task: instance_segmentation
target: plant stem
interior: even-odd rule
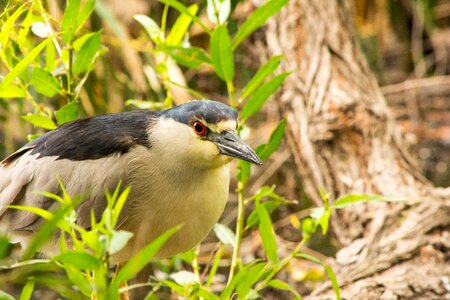
[[[238,211],[236,223],[236,239],[235,246],[233,252],[230,270],[229,272],[228,283],[229,284],[233,278],[238,264],[240,259],[239,255],[242,238],[244,221],[245,216],[244,189],[245,184],[242,182],[238,182],[238,190],[237,188],[238,196]]]
[[[230,104],[231,107],[236,108],[237,106],[235,94],[235,89],[232,81],[227,81],[226,84],[227,84],[227,88],[229,96]]]

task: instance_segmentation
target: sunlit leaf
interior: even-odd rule
[[[77,55],[73,64],[73,73],[76,75],[86,71],[91,64],[94,60],[96,56],[97,52],[100,48],[100,32],[96,32],[95,34],[88,38],[81,48]]]
[[[188,15],[184,13],[182,13],[177,19],[171,29],[171,30],[166,39],[166,44],[169,46],[179,46],[188,29],[192,21],[192,18]],[[196,15],[198,10],[198,6],[197,4],[193,4],[187,8],[188,12],[193,15]]]
[[[267,77],[271,75],[278,68],[283,57],[282,55],[278,55],[273,57],[257,71],[257,72],[247,84],[244,88],[244,89],[240,97],[243,99],[245,98],[255,91]]]
[[[210,64],[211,60],[208,55],[203,49],[195,47],[186,48],[182,47],[171,47],[168,46],[164,47],[160,47],[156,50],[161,51],[166,53],[172,57],[176,62],[187,67],[195,69],[199,68],[201,64],[205,63]]]
[[[246,20],[240,27],[233,40],[232,48],[235,49],[242,41],[244,39],[263,24],[264,24],[267,19],[278,12],[282,7],[288,3],[288,0],[269,0],[268,2],[261,6],[250,15]]]
[[[278,262],[277,247],[275,237],[275,235],[269,213],[263,205],[257,200],[255,204],[255,209],[258,215],[259,221],[260,219],[259,225],[259,229],[263,247],[268,258],[274,265]]]
[[[288,291],[295,295],[295,298],[293,299],[297,300],[301,299],[301,295],[297,292],[295,288],[284,282],[278,279],[273,279],[267,284],[270,288],[271,287],[282,290]]]
[[[211,59],[216,71],[217,75],[223,80],[228,82],[233,80],[234,74],[234,66],[233,55],[231,47],[231,42],[229,34],[226,25],[219,25],[214,31],[211,36],[210,42],[211,54]]]
[[[134,19],[140,23],[146,31],[149,36],[153,42],[157,45],[158,45],[164,41],[164,35],[157,23],[152,19],[149,17],[145,15],[136,15],[135,14]]]
[[[126,231],[121,230],[119,231],[114,231],[113,234],[108,251],[111,254],[117,253],[119,251],[124,248],[133,235],[133,233]]]
[[[50,130],[54,129],[57,127],[53,120],[50,118],[44,115],[36,114],[31,114],[26,116],[22,116],[22,118],[26,120],[35,126]]]
[[[35,283],[36,282],[32,279],[31,279],[29,280],[28,280],[24,287],[22,289],[21,294],[19,300],[27,300],[31,299],[32,294],[33,294]],[[2,299],[1,296],[0,294],[0,299]]]
[[[81,270],[91,270],[96,269],[100,267],[100,261],[94,256],[85,252],[79,252],[69,251],[71,252],[66,252],[52,258],[66,265],[70,265],[75,267]]]
[[[34,86],[35,90],[39,93],[48,97],[52,97],[60,92],[61,88],[59,81],[49,72],[41,68],[33,68],[31,77],[30,84]]]
[[[231,229],[224,225],[219,223],[218,223],[214,225],[214,232],[221,242],[226,245],[231,245],[235,248],[235,243],[236,237],[234,233]]]
[[[73,40],[75,32],[78,26],[78,21],[80,5],[81,0],[67,0],[67,4],[65,10],[62,20],[61,25],[62,37],[63,41],[67,43]]]
[[[77,119],[79,114],[79,111],[78,104],[74,102],[70,102],[59,109],[59,110],[55,111],[55,115],[58,125],[61,125],[66,123]]]
[[[333,203],[332,208],[341,209],[356,203],[373,202],[396,202],[409,200],[405,197],[401,197],[381,195],[373,195],[361,194],[363,195],[355,194],[348,194],[350,195],[345,195],[341,197],[340,197]]]
[[[176,0],[159,0],[160,2],[170,6],[177,10],[178,11],[183,14],[185,14],[191,18],[194,22],[198,24],[209,34],[210,34],[210,30],[209,29],[198,17],[191,13],[187,7],[183,4],[180,2]]]
[[[212,22],[216,24],[221,24],[225,23],[228,18],[230,14],[231,8],[231,1],[229,0],[207,0],[207,13],[208,19]]]
[[[178,272],[170,274],[170,279],[171,277],[174,281],[182,286],[186,286],[194,284],[198,282],[198,279],[196,275],[192,272],[191,272],[183,270]]]
[[[268,99],[283,83],[285,79],[290,73],[286,72],[278,75],[273,78],[266,83],[254,92],[252,96],[247,101],[242,109],[241,114],[242,119],[245,120],[257,113]]]
[[[257,153],[261,160],[265,160],[267,158],[279,148],[283,140],[285,129],[286,124],[286,120],[284,119],[283,119],[274,130],[271,135],[268,143],[263,145],[262,145],[256,149],[256,153]]]
[[[96,0],[87,0],[84,5],[81,9],[78,15],[77,20],[77,26],[76,31],[80,30],[83,26],[86,21],[92,13],[95,7]]]

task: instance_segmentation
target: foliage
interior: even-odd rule
[[[99,0],[67,0],[61,20],[54,20],[41,1],[33,0],[20,5],[14,2],[9,3],[1,16],[0,57],[6,73],[0,84],[0,101],[7,107],[16,100],[21,108],[22,118],[36,127],[47,130],[76,119],[88,113],[89,108],[99,104],[95,97],[88,103],[82,101],[82,94],[92,93],[89,87],[98,61],[107,53],[102,30],[89,30],[89,21],[93,12],[109,21],[114,32],[123,35],[107,7]],[[310,260],[323,266],[333,285],[337,298],[340,298],[338,284],[331,268],[317,258],[301,251],[319,226],[326,235],[332,211],[356,202],[393,200],[385,197],[366,195],[351,195],[339,198],[330,206],[327,194],[322,193],[325,207],[314,209],[301,223],[302,239],[286,258],[280,257],[276,235],[270,214],[281,205],[291,203],[276,193],[274,187],[262,186],[255,195],[247,196],[247,184],[251,174],[251,165],[241,160],[238,164],[238,212],[235,232],[223,224],[218,224],[213,228],[221,244],[210,259],[210,267],[206,277],[200,276],[197,253],[193,250],[176,258],[192,265],[193,272],[184,270],[172,272],[164,279],[153,278],[145,285],[152,288],[146,299],[154,299],[160,290],[166,288],[182,297],[212,299],[229,299],[236,296],[240,299],[251,299],[262,295],[263,290],[270,288],[291,292],[296,299],[301,298],[295,288],[275,277],[291,260],[299,258]],[[136,15],[135,20],[140,23],[150,39],[151,45],[145,50],[153,63],[150,68],[162,84],[162,97],[155,96],[153,100],[128,99],[127,103],[142,108],[167,108],[173,105],[172,80],[169,73],[170,65],[175,63],[192,72],[204,67],[210,68],[226,87],[228,95],[228,103],[235,108],[241,108],[239,133],[248,131],[247,121],[261,110],[270,97],[282,84],[289,73],[276,73],[283,56],[273,57],[259,69],[241,90],[236,89],[235,56],[240,43],[286,4],[287,0],[270,0],[251,14],[232,34],[229,23],[232,6],[229,0],[208,0],[206,8],[196,4],[188,7],[178,0],[159,0],[164,6],[160,25],[147,15]],[[49,286],[63,296],[72,299],[81,299],[94,295],[99,299],[118,299],[120,293],[143,285],[121,288],[122,284],[135,276],[156,253],[161,246],[178,228],[173,228],[144,248],[113,277],[109,267],[110,256],[122,249],[131,237],[131,233],[114,230],[119,214],[130,188],[121,189],[120,184],[112,195],[108,195],[108,204],[99,222],[92,214],[91,228],[87,230],[77,225],[74,207],[79,202],[65,192],[62,197],[46,193],[44,195],[61,203],[60,209],[52,213],[38,208],[13,206],[9,208],[32,211],[48,221],[40,230],[26,250],[21,262],[4,267],[3,271],[20,270],[24,275],[19,280],[23,285],[21,299],[30,299],[36,285]],[[266,259],[244,263],[239,255],[243,236],[254,230],[259,232]],[[281,120],[266,143],[256,148],[258,154],[264,161],[281,146],[287,121]],[[228,282],[220,292],[213,292],[210,288],[228,246],[232,248],[231,265],[228,270]],[[55,232],[60,232],[60,253],[50,259],[31,259],[33,255]],[[191,46],[189,42],[189,28],[195,22],[209,37],[209,49]],[[9,244],[3,237],[0,241],[0,256],[7,256]],[[168,10],[179,13],[171,28],[167,27]],[[206,9],[212,27],[204,23],[198,16],[202,9]],[[58,274],[58,282],[47,276],[38,276],[44,272]],[[193,88],[181,86],[193,95],[202,95]],[[42,131],[38,130],[31,138],[35,138]],[[245,211],[252,208],[247,217]]]

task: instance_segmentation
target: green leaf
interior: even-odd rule
[[[229,16],[231,11],[231,5],[230,0],[207,0],[207,13],[208,19],[212,22],[216,24],[221,24],[225,23]]]
[[[1,290],[0,291],[0,299],[3,300],[15,300],[15,298],[9,294]]]
[[[51,73],[56,67],[57,65],[56,55],[56,51],[55,47],[53,43],[49,43],[46,48],[46,54],[45,58],[46,62],[46,70]]]
[[[62,36],[63,41],[67,43],[71,42],[74,38],[74,34],[78,26],[78,21],[80,5],[81,0],[67,0],[67,4],[65,10],[62,20],[61,26]]]
[[[229,82],[233,80],[234,74],[234,66],[233,55],[231,47],[231,42],[229,34],[226,25],[219,25],[214,31],[211,36],[210,43],[211,55],[211,59],[217,74],[223,81]]]
[[[194,22],[198,24],[209,34],[211,33],[209,28],[197,17],[189,11],[189,10],[185,5],[180,2],[176,0],[159,0],[160,2],[170,6],[177,10],[178,11],[183,14],[185,14],[191,18]]]
[[[157,23],[152,19],[149,17],[145,15],[135,15],[134,18],[137,21],[142,25],[153,42],[157,45],[161,44],[164,40],[164,34],[161,30]]]
[[[50,130],[54,129],[57,127],[53,120],[50,118],[44,115],[36,114],[31,114],[26,116],[22,116],[22,118],[26,120],[35,126]]]
[[[31,299],[32,294],[34,290],[35,282],[33,279],[34,278],[32,278],[28,280],[26,284],[22,289],[21,295],[19,300],[27,300]],[[0,294],[0,299],[2,299],[1,296]]]
[[[73,43],[73,49],[76,51],[80,51],[81,48],[87,40],[95,34],[95,32],[89,32],[91,33],[87,33],[76,39]]]
[[[258,215],[259,221],[260,219],[259,225],[259,229],[263,247],[268,258],[274,265],[278,262],[277,247],[271,219],[269,214],[265,207],[258,201],[256,201],[255,206],[256,211]]]
[[[310,240],[311,236],[315,233],[317,226],[316,222],[311,218],[308,217],[308,218],[303,219],[301,223],[302,234],[303,236],[303,240],[307,241]]]
[[[119,231],[114,231],[110,243],[108,251],[111,254],[117,253],[119,251],[125,247],[125,246],[132,237],[133,233],[126,231],[121,230]]]
[[[66,123],[77,119],[78,117],[79,111],[78,104],[74,102],[70,102],[59,109],[59,110],[55,111],[55,115],[58,125],[61,125]]]
[[[7,87],[12,83],[14,79],[20,75],[33,61],[39,54],[47,45],[47,44],[51,42],[52,37],[49,37],[42,42],[34,48],[5,76],[3,80],[0,84],[0,91],[4,90]]]
[[[111,286],[117,286],[121,284],[134,277],[150,260],[159,250],[170,237],[181,228],[181,226],[177,226],[172,228],[165,232],[149,244],[143,248],[126,263],[113,280]]]
[[[281,86],[285,79],[290,73],[286,72],[278,75],[273,78],[266,83],[258,89],[256,91],[253,95],[245,104],[242,109],[241,114],[241,119],[245,120],[257,113],[272,94]]]
[[[283,201],[279,200],[271,200],[267,201],[262,204],[269,213],[269,214],[272,212],[282,204],[283,204]],[[259,219],[258,215],[256,211],[252,211],[248,217],[246,223],[246,228],[252,227],[255,226],[259,224]]]
[[[192,18],[188,15],[184,13],[182,13],[176,20],[174,24],[171,29],[171,30],[166,39],[166,44],[169,46],[179,46],[188,29],[192,21]],[[197,14],[198,8],[199,8],[197,4],[193,4],[187,8],[187,10],[190,14],[195,15]]]
[[[268,143],[263,145],[262,145],[256,149],[256,153],[257,153],[261,160],[265,160],[267,158],[279,148],[283,140],[285,129],[286,124],[286,120],[284,119],[283,119],[274,130],[271,135]]]
[[[8,84],[4,84],[0,83],[0,98],[24,98],[26,95],[26,89],[16,85],[12,83]]]
[[[58,80],[50,73],[45,70],[41,68],[33,68],[30,84],[33,85],[37,92],[48,97],[52,97],[58,93],[59,93],[62,88],[61,87]]]
[[[98,50],[100,49],[100,32],[96,32],[95,34],[88,38],[81,48],[77,55],[73,65],[73,73],[76,75],[86,71],[94,60]]]
[[[337,279],[334,272],[331,267],[326,264],[319,259],[311,255],[304,253],[300,253],[295,256],[303,258],[322,265],[325,269],[330,280],[332,284],[333,289],[336,295],[336,298],[339,300],[341,299],[340,292],[339,283],[338,285]]]
[[[217,222],[214,226],[214,232],[215,234],[223,244],[227,245],[231,245],[235,248],[236,237],[234,233],[231,229],[224,225]]]
[[[405,201],[408,199],[405,197],[387,196],[383,195],[379,195],[357,194],[348,194],[350,195],[345,195],[341,197],[340,197],[333,203],[332,208],[339,209],[344,208],[353,204],[373,201],[374,202],[392,202]]]
[[[317,224],[321,226],[322,230],[322,234],[325,235],[327,232],[329,224],[329,219],[331,215],[331,209],[329,208],[325,208],[321,207],[323,208],[317,208],[313,209],[311,214],[310,215],[312,218],[316,220]]]
[[[232,48],[234,49],[249,35],[263,24],[264,24],[267,19],[278,12],[282,7],[288,3],[288,0],[269,0],[268,2],[261,6],[251,14],[241,26],[235,36],[233,40]]]
[[[231,281],[222,292],[220,295],[220,299],[224,300],[227,299],[231,299],[231,294],[232,296],[233,291],[238,284],[250,284],[250,288],[253,283],[247,282],[243,280],[246,275],[249,271],[251,269],[255,270],[260,270],[267,264],[256,260],[255,260],[250,263],[242,267],[237,274],[233,277]],[[243,289],[246,287],[242,286],[239,288]]]
[[[0,32],[0,49],[4,51],[8,46],[8,42],[11,30],[13,29],[16,21],[26,10],[26,6],[28,6],[30,2],[26,2],[21,5],[21,6],[17,8],[13,14],[7,17],[5,22],[2,24]]]
[[[95,0],[87,0],[81,10],[78,16],[77,17],[77,25],[78,23],[76,30],[77,31],[81,29],[86,21],[92,13],[95,7]]]
[[[267,286],[278,289],[288,291],[289,291],[296,296],[295,297],[294,299],[298,300],[301,299],[301,295],[297,292],[295,288],[284,282],[280,280],[276,279],[272,279],[272,280],[268,282]]]
[[[261,279],[261,276],[265,267],[266,267],[266,263],[258,263],[247,269],[242,278],[242,279],[237,282],[236,287],[236,292],[238,296],[237,299],[247,299],[247,297],[251,291],[252,286],[258,281]]]
[[[86,296],[91,296],[92,292],[92,288],[87,277],[81,270],[76,267],[72,265],[62,265],[65,270],[68,277],[73,284]]]
[[[100,268],[100,261],[94,256],[90,254],[84,252],[80,252],[70,251],[71,252],[66,252],[53,258],[58,261],[65,265],[69,265],[74,267],[80,270],[94,270]]]
[[[205,63],[210,64],[211,60],[208,55],[203,49],[195,47],[187,48],[181,47],[177,47],[168,46],[162,47],[157,48],[157,51],[161,51],[169,55],[178,63],[187,67],[194,69],[198,69],[201,64]]]
[[[273,73],[279,66],[283,57],[282,55],[278,55],[271,58],[266,64],[262,66],[247,84],[244,89],[240,97],[242,99],[246,98],[249,95],[255,91],[265,79]]]
[[[172,279],[177,283],[182,286],[187,286],[192,285],[198,282],[198,280],[197,275],[192,272],[191,272],[183,270],[178,272],[177,272],[169,275],[171,279]]]
[[[44,209],[37,207],[28,206],[16,205],[9,205],[8,208],[13,209],[21,210],[31,212],[41,217],[46,220],[49,220],[53,218],[54,216],[52,213]]]

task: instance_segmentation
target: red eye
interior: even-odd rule
[[[197,122],[194,122],[193,127],[194,130],[197,135],[202,135],[206,133],[206,126],[200,122],[199,121],[195,121]]]

